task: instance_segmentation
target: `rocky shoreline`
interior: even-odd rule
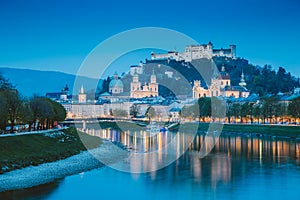
[[[37,166],[31,166],[24,168],[16,170],[11,171],[0,175],[0,181],[1,183],[0,188],[0,192],[11,190],[23,189],[51,182],[58,179],[63,178],[67,176],[87,171],[104,166],[100,161],[93,156],[94,155],[101,155],[104,159],[108,159],[112,149],[111,148],[113,145],[108,141],[103,141],[100,147],[92,150],[81,152],[82,153],[64,159],[53,162],[41,164]],[[92,154],[90,152],[88,151],[92,151]]]

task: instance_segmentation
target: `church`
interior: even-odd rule
[[[150,83],[145,83],[143,86],[139,80],[139,76],[138,73],[135,72],[133,76],[133,81],[131,82],[130,89],[130,97],[133,98],[139,98],[150,97],[154,97],[158,96],[158,84],[156,81],[156,76],[153,69],[153,71],[152,74],[150,78]]]
[[[113,80],[110,81],[109,86],[109,91],[112,95],[119,94],[123,93],[124,86],[123,82],[119,79],[117,72],[115,72]]]
[[[207,88],[201,86],[201,82],[200,80],[196,80],[194,81],[193,92],[193,98],[210,97],[216,97],[221,96],[226,97],[243,98],[247,98],[250,93],[247,89],[243,71],[241,75],[241,80],[239,84],[239,86],[231,86],[231,83],[230,76],[226,71],[225,73],[225,68],[223,65],[221,71],[217,76],[216,78],[212,78],[211,81],[211,86],[210,84]]]

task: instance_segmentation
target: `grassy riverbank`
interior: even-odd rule
[[[270,125],[253,125],[245,124],[247,125],[230,124],[226,124],[224,127],[223,131],[226,132],[231,132],[250,133],[254,133],[270,136],[278,136],[294,138],[300,138],[300,126],[290,126]]]
[[[77,154],[86,149],[82,142],[83,140],[86,145],[88,143],[89,148],[94,148],[98,147],[101,143],[101,139],[97,137],[90,136],[86,134],[81,132],[77,132],[75,128],[71,128],[64,130],[51,133],[35,135],[24,135],[9,137],[0,137],[0,173],[2,173],[32,165],[34,166],[42,163],[55,161],[66,158],[73,155]]]
[[[290,126],[272,125],[268,125],[246,124],[224,124],[222,132],[224,133],[243,134],[247,134],[267,136],[289,137],[290,138],[300,138],[300,126]],[[135,125],[129,122],[100,122],[100,127],[103,129],[108,128],[124,130],[130,130],[135,131],[144,130],[147,128],[136,125]],[[193,122],[189,123],[181,124],[181,130],[185,130],[187,131],[196,129],[195,128],[195,124]],[[200,123],[198,128],[198,132],[208,131],[209,123]],[[94,128],[99,128],[99,126],[97,125],[90,125],[87,127]]]
[[[237,134],[235,133],[242,134],[248,134],[266,136],[273,136],[294,138],[300,138],[300,126],[289,126],[271,125],[267,125],[247,124],[224,124],[222,131],[224,133],[228,133]],[[208,130],[209,124],[210,123],[200,123],[198,129],[199,132],[206,131]],[[186,123],[182,129],[185,130],[189,130],[190,128],[196,126],[191,123]]]

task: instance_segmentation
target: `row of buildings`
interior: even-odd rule
[[[165,121],[168,120],[175,121],[179,120],[179,110],[185,105],[192,105],[198,98],[203,97],[221,96],[239,98],[247,98],[250,92],[246,89],[246,85],[243,74],[242,75],[241,81],[239,86],[231,86],[231,82],[229,74],[223,69],[221,73],[214,79],[213,78],[210,86],[201,86],[201,82],[198,80],[194,80],[193,94],[192,98],[177,100],[168,100],[159,96],[158,88],[159,84],[157,83],[154,71],[150,77],[150,82],[142,85],[139,79],[139,75],[136,73],[133,75],[129,93],[124,92],[124,84],[115,72],[114,79],[112,79],[109,85],[109,94],[108,92],[101,94],[97,100],[87,100],[87,95],[82,85],[76,99],[70,97],[67,86],[63,88],[61,93],[47,93],[46,96],[56,100],[62,104],[67,111],[67,118],[81,118],[112,117],[116,117],[116,112],[121,110],[126,112],[126,114],[121,116],[126,118],[130,117],[130,109],[134,103],[139,107],[138,110],[139,111],[138,116],[144,116],[147,109],[150,105],[154,108],[157,114],[156,119]]]
[[[223,65],[221,72],[216,76],[211,78],[211,82],[206,85],[199,80],[194,80],[190,98],[187,97],[180,100],[173,100],[162,98],[159,94],[159,84],[154,70],[152,70],[149,82],[142,83],[139,76],[144,73],[144,65],[141,61],[138,65],[130,66],[130,74],[132,78],[129,91],[124,91],[124,83],[116,72],[109,84],[108,92],[102,93],[97,100],[92,99],[88,100],[83,85],[80,89],[78,96],[74,99],[68,94],[70,89],[66,85],[60,93],[47,93],[46,96],[52,99],[59,101],[66,109],[68,114],[68,118],[108,117],[113,117],[118,109],[126,112],[127,116],[122,117],[129,117],[130,113],[130,109],[133,104],[139,105],[139,116],[144,116],[149,105],[156,109],[157,118],[162,118],[174,121],[179,120],[179,110],[185,105],[191,105],[200,97],[215,97],[247,98],[250,93],[247,89],[244,74],[241,74],[241,83],[237,86],[232,86],[230,77]],[[231,44],[229,49],[214,49],[211,41],[206,45],[190,45],[185,47],[185,52],[170,52],[166,54],[151,54],[151,59],[176,59],[174,60],[189,62],[195,59],[206,58],[210,58],[217,56],[229,57],[235,60],[236,56],[236,46]],[[169,70],[166,74],[169,78],[173,78],[173,74]]]

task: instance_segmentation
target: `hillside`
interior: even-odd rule
[[[277,94],[278,92],[287,93],[292,92],[295,87],[300,87],[300,82],[299,78],[293,77],[290,72],[286,71],[282,66],[277,70],[273,69],[271,65],[259,66],[250,65],[247,60],[242,58],[234,59],[219,57],[215,57],[214,61],[220,72],[223,65],[231,78],[231,85],[238,85],[240,81],[242,71],[244,72],[247,85],[247,88],[252,92],[258,93],[261,97],[267,94]],[[153,68],[158,76],[158,83],[164,82],[176,87],[180,86],[182,92],[188,95],[191,91],[186,83],[193,83],[194,80],[201,80],[203,83],[204,76],[211,77],[210,65],[208,59],[199,59],[199,60],[186,63],[181,61],[169,60],[147,60],[145,67],[145,74],[151,74]],[[176,81],[169,78],[164,73],[166,69],[174,72],[174,76],[178,78]],[[166,90],[160,86],[159,91],[163,95]],[[197,70],[195,66],[196,62],[199,69]],[[173,90],[179,89],[177,88]]]
[[[23,96],[29,97],[35,94],[44,96],[48,92],[60,92],[63,87],[68,84],[71,94],[72,92],[74,83],[76,76],[71,74],[61,73],[63,72],[45,71],[33,70],[27,69],[5,68],[0,68],[0,73],[14,85],[19,91]],[[87,92],[92,89],[98,84],[98,80],[86,77],[78,77],[79,87],[83,85]],[[75,95],[79,89],[79,88],[76,88],[74,90]]]
[[[239,58],[234,60],[229,58],[215,57],[214,61],[220,71],[224,64],[226,70],[230,75],[232,85],[238,85],[242,71],[244,72],[247,85],[247,89],[262,96],[269,94],[276,94],[279,92],[286,93],[290,92],[296,87],[300,87],[300,80],[294,77],[281,66],[276,72],[269,64],[262,67],[249,64],[246,59]],[[199,59],[197,64],[201,67],[197,70],[195,66],[195,62],[187,63],[181,61],[169,60],[146,60],[144,67],[144,72],[139,78],[142,83],[149,82],[152,71],[154,69],[159,85],[159,94],[166,97],[173,94],[178,95],[191,95],[192,89],[192,84],[194,80],[201,80],[204,85],[203,76],[211,77],[210,62],[208,59]],[[13,83],[23,96],[32,96],[33,94],[44,95],[48,92],[59,92],[67,83],[72,94],[73,86],[76,76],[60,72],[31,70],[27,69],[4,68],[0,68],[0,73],[12,83]],[[99,81],[95,79],[84,77],[79,77],[78,82],[78,87],[74,89],[74,94],[76,94],[82,84],[87,92],[89,99],[93,99],[93,89],[99,88],[98,93],[108,92],[108,83],[102,90],[102,80]],[[124,84],[124,91],[129,93],[132,77],[130,74],[126,74],[121,78]],[[169,77],[164,73],[167,71],[173,71],[173,77]],[[104,80],[108,82],[111,80]]]

